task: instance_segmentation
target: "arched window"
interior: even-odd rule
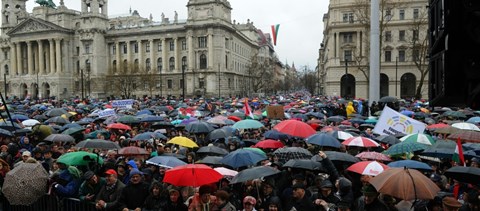
[[[123,62],[123,69],[125,73],[128,72],[128,61],[125,59]]]
[[[182,66],[182,71],[185,71],[187,68],[187,57],[183,56],[185,57],[182,57],[182,62],[181,60]]]
[[[400,79],[400,97],[403,98],[410,98],[415,96],[416,82],[416,77],[414,74],[410,73],[406,73],[402,75]]]
[[[341,77],[341,97],[346,98],[354,98],[356,90],[355,89],[356,84],[356,80],[354,76],[350,74],[346,74]]]
[[[134,61],[134,68],[135,72],[138,72],[139,70],[139,61],[140,60],[136,59]]]
[[[172,56],[169,60],[169,70],[172,71],[175,69],[175,58],[173,57]]]
[[[117,69],[117,62],[115,59],[112,63],[112,72],[115,73]]]
[[[385,74],[381,73],[380,76],[380,97],[389,96],[389,77]]]
[[[157,71],[160,72],[162,71],[163,67],[163,65],[162,58],[158,58],[157,61]]]
[[[205,54],[201,54],[200,57],[200,69],[206,69],[207,67],[207,58]]]
[[[145,62],[145,68],[148,73],[151,69],[151,65],[150,58],[147,58]]]

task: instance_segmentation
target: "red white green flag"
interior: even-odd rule
[[[276,43],[279,29],[280,24],[275,24],[277,25],[273,25],[271,26],[273,39],[274,44],[276,47]]]
[[[452,158],[452,160],[456,162],[458,165],[462,165],[465,166],[465,162],[464,157],[462,146],[460,138],[458,138],[457,141],[457,143],[454,154]]]

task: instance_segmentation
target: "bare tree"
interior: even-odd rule
[[[419,84],[416,88],[415,97],[417,99],[421,99],[422,97],[423,86],[425,79],[428,75],[429,72],[427,55],[429,54],[429,42],[428,33],[425,32],[425,30],[428,26],[428,15],[426,11],[419,13],[418,18],[414,19],[410,29],[411,31],[411,39],[407,39],[409,40],[408,46],[410,55],[411,55],[412,61],[420,74]]]
[[[254,93],[256,93],[260,91],[265,89],[270,84],[274,84],[272,83],[273,79],[273,62],[269,59],[265,59],[261,57],[260,58],[257,52],[256,54],[252,56],[251,62],[247,68],[248,80],[248,85]]]
[[[107,72],[110,73],[106,76],[106,80],[109,85],[111,90],[110,91],[114,94],[112,95],[122,96],[122,97],[127,99],[131,97],[134,91],[137,80],[137,76],[130,70],[136,70],[138,69],[135,65],[131,64],[122,64],[121,69],[120,67],[121,70],[117,72],[115,70],[111,69],[111,70]]]
[[[146,70],[148,71],[143,71],[139,72],[139,78],[144,89],[147,90],[151,98],[153,96],[153,92],[157,89],[158,82],[157,77],[158,74],[151,70]]]

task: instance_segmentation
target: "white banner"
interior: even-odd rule
[[[132,99],[129,99],[125,100],[116,100],[112,101],[112,107],[119,108],[132,108],[132,106],[134,102],[134,100]]]
[[[393,135],[401,133],[406,135],[416,133],[423,133],[426,127],[425,123],[415,120],[395,111],[387,106],[385,106],[378,121],[375,126],[373,131],[381,135]]]
[[[106,117],[114,115],[116,115],[116,113],[114,109],[104,109],[106,110],[99,111],[98,114],[100,118],[102,117]]]

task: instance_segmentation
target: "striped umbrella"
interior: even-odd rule
[[[379,145],[378,143],[371,139],[364,137],[358,136],[360,137],[353,137],[349,138],[342,142],[343,145],[349,146],[366,147],[378,147]]]

